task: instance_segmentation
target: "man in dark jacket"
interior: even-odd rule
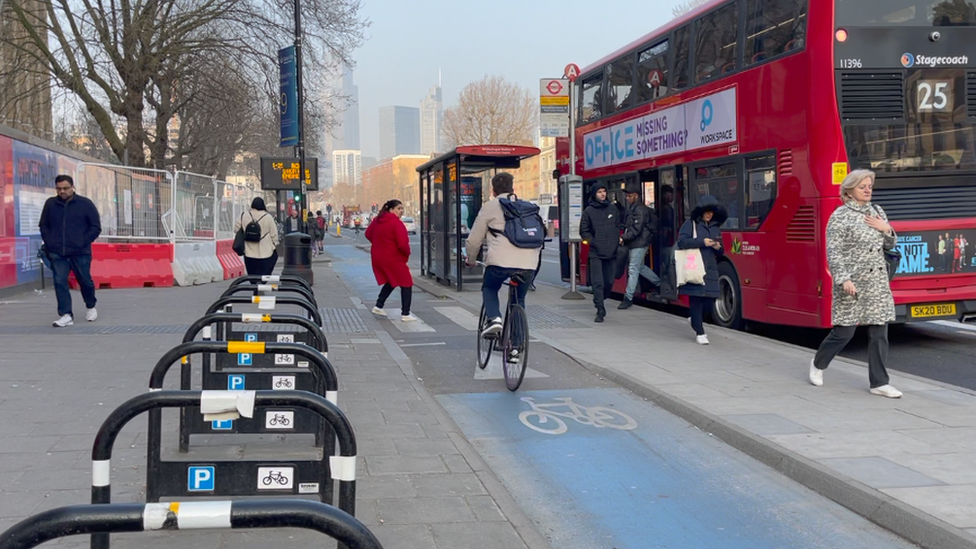
[[[59,319],[52,323],[56,328],[73,325],[72,301],[68,284],[69,271],[75,274],[87,309],[86,320],[93,321],[97,319],[95,288],[90,272],[92,257],[91,244],[99,235],[101,231],[99,214],[93,202],[87,198],[76,194],[72,177],[62,174],[55,177],[55,185],[58,196],[49,198],[45,203],[40,218],[39,226],[44,246],[52,267]]]
[[[625,190],[627,205],[626,215],[621,243],[629,248],[629,261],[627,275],[627,284],[623,301],[619,304],[618,309],[626,309],[632,306],[632,300],[638,284],[638,279],[641,275],[657,287],[660,283],[660,279],[649,266],[644,264],[644,260],[650,245],[653,240],[653,229],[656,225],[651,210],[640,201],[640,189],[637,183],[629,183]]]
[[[619,244],[621,221],[618,208],[607,200],[607,185],[597,184],[588,206],[583,212],[580,224],[580,236],[589,246],[588,264],[594,303],[597,310],[595,322],[603,322],[606,315],[604,301],[611,293],[614,280],[616,251]]]

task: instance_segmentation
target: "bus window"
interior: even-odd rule
[[[578,125],[582,125],[601,117],[603,115],[601,86],[603,82],[603,76],[602,73],[588,78],[582,82],[578,115]]]
[[[694,168],[694,180],[687,193],[688,198],[687,205],[689,214],[703,196],[712,194],[728,212],[729,217],[721,227],[727,229],[740,229],[741,205],[739,187],[739,181],[735,161],[726,163]]]
[[[689,84],[689,79],[690,41],[689,37],[690,33],[690,26],[685,26],[675,31],[675,45],[676,45],[674,57],[674,88],[678,90],[687,88]]]
[[[747,66],[781,54],[790,51],[802,49],[805,33],[807,3],[803,1],[787,0],[747,0],[745,62]]]
[[[777,194],[776,173],[775,168],[776,164],[774,155],[770,154],[759,157],[749,158],[745,160],[747,186],[745,190],[746,196],[745,229],[758,229],[762,223],[771,211]]]
[[[633,53],[628,55],[608,65],[607,66],[607,85],[608,95],[606,103],[606,114],[610,114],[629,107],[633,104],[631,95],[633,80]]]
[[[854,26],[976,26],[976,7],[973,3],[962,0],[836,0],[836,25]]]
[[[667,55],[669,42],[666,40],[638,53],[637,76],[635,86],[638,104],[665,96],[669,92],[668,81]]]
[[[738,2],[732,2],[717,10],[701,17],[695,21],[695,34],[696,38],[695,59],[696,82],[701,82],[735,70],[736,66],[736,49],[738,34]]]

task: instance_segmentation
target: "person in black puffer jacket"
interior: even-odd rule
[[[680,228],[677,244],[677,249],[699,249],[705,269],[704,285],[694,284],[685,284],[679,287],[679,294],[689,296],[691,324],[696,333],[697,344],[705,345],[709,344],[703,325],[703,313],[710,311],[715,300],[720,294],[717,256],[724,255],[722,244],[721,226],[728,218],[727,211],[714,196],[706,195],[701,198],[688,219]]]
[[[619,244],[622,221],[619,209],[607,200],[607,187],[603,184],[597,184],[588,206],[583,213],[580,224],[580,236],[589,246],[588,258],[593,296],[593,301],[597,311],[595,322],[603,322],[606,315],[604,302],[610,295],[614,281],[616,252]]]

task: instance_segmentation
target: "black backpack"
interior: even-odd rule
[[[246,226],[244,230],[244,240],[247,242],[260,242],[263,237],[262,230],[259,221],[269,214],[262,215],[258,220],[254,220],[252,213],[251,216],[251,221]]]
[[[545,225],[538,206],[527,201],[520,200],[513,194],[514,200],[507,198],[498,198],[505,217],[505,226],[504,231],[489,228],[490,232],[496,236],[503,235],[515,246],[519,248],[542,248],[546,236]]]

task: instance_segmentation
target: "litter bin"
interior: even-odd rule
[[[284,235],[284,267],[282,273],[284,275],[292,275],[300,277],[306,280],[310,285],[314,284],[311,266],[311,238],[308,234],[299,232],[294,232]]]

